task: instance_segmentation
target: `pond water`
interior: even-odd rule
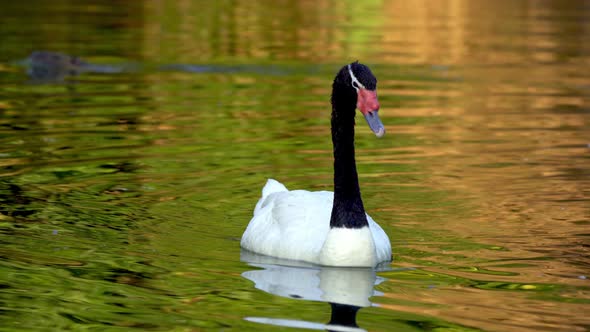
[[[448,1],[300,1],[265,2],[247,1],[194,2],[110,1],[0,2],[0,288],[0,325],[2,330],[183,331],[256,331],[338,329],[324,324],[355,324],[368,331],[590,331],[590,70],[590,6],[584,1]],[[292,267],[240,253],[239,241],[267,178],[276,178],[292,189],[332,190],[332,161],[329,125],[331,81],[340,67],[357,59],[370,66],[377,77],[381,117],[388,135],[378,140],[360,120],[356,137],[358,170],[366,209],[390,237],[395,258],[390,266],[378,271]],[[36,67],[28,56],[39,49],[70,54],[63,67]]]

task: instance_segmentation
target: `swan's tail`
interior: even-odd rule
[[[262,190],[262,196],[257,203],[254,212],[254,217],[258,214],[261,209],[274,201],[271,199],[267,199],[269,195],[278,192],[289,191],[284,185],[277,181],[273,179],[268,179],[265,185]]]
[[[262,198],[264,198],[273,193],[278,192],[284,191],[288,191],[288,189],[281,183],[273,179],[268,179],[265,185],[262,190]]]

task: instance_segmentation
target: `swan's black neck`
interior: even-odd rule
[[[354,138],[355,113],[357,98],[357,94],[350,84],[350,78],[346,76],[347,72],[341,71],[334,81],[332,96],[332,118],[331,122],[334,159],[334,199],[330,223],[330,227],[361,228],[368,225],[363,204],[361,197],[355,159]]]

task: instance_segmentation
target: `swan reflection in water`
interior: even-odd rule
[[[252,266],[263,269],[243,272],[243,277],[254,282],[256,288],[275,295],[290,298],[326,302],[330,303],[332,313],[330,322],[326,324],[309,322],[297,320],[256,317],[245,317],[246,320],[259,323],[309,329],[335,331],[366,331],[358,327],[356,320],[356,314],[361,307],[376,306],[368,299],[373,296],[382,296],[382,293],[373,288],[387,279],[376,276],[376,271],[385,270],[385,267],[376,269],[368,268],[351,268],[318,266],[259,255],[242,249],[241,254],[241,260]]]

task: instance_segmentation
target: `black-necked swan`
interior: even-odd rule
[[[262,191],[262,196],[255,207],[254,214],[241,239],[241,245],[244,249],[261,254],[285,259],[296,260],[327,266],[373,267],[383,262],[390,261],[392,255],[390,242],[385,232],[365,211],[361,197],[355,160],[354,139],[355,111],[357,107],[364,116],[375,135],[381,137],[386,132],[378,115],[379,104],[376,93],[376,79],[368,67],[357,62],[345,66],[339,71],[334,80],[331,100],[332,106],[331,126],[334,160],[334,192],[323,191],[313,192],[302,190],[289,191],[284,185],[273,179],[268,180]]]

